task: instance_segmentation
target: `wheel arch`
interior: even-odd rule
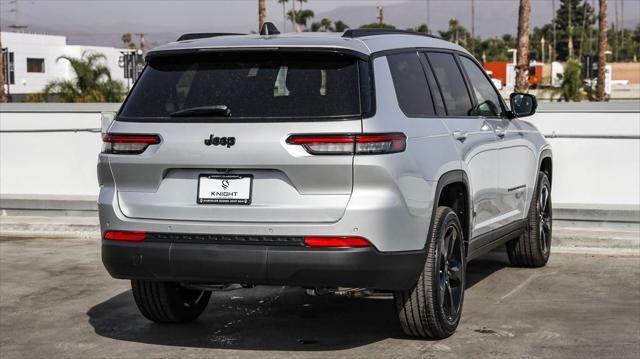
[[[469,190],[469,183],[467,175],[463,170],[453,170],[443,174],[438,180],[434,196],[434,201],[431,218],[429,222],[428,239],[432,237],[432,229],[437,208],[442,205],[446,205],[452,208],[456,213],[460,219],[464,234],[465,242],[465,250],[468,249],[468,245],[471,233],[472,215],[472,201]]]
[[[539,157],[538,166],[538,171],[545,172],[548,178],[550,183],[552,184],[553,169],[553,158],[551,150],[548,148],[542,151]]]

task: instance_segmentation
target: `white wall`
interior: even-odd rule
[[[557,112],[553,113],[539,113],[531,120],[547,138],[553,149],[554,158],[553,169],[553,199],[555,203],[572,204],[640,204],[640,112]],[[610,136],[614,138],[581,138],[580,137],[591,137]],[[578,138],[562,138],[566,135],[572,135]],[[621,139],[616,137],[632,137],[636,138]]]
[[[0,194],[24,194],[50,196],[73,195],[97,195],[98,189],[96,174],[96,166],[97,156],[101,149],[101,140],[100,133],[80,132],[33,132],[11,133],[0,132]],[[100,128],[100,113],[0,113],[0,131],[19,130],[70,129],[77,128]]]
[[[14,133],[5,131],[28,130],[100,128],[100,113],[90,109],[100,105],[80,104],[43,104],[39,107],[34,104],[0,104],[0,194],[80,195],[97,196],[96,161],[101,145],[100,133],[76,132]],[[554,152],[553,198],[556,204],[606,204],[610,205],[631,204],[640,205],[640,109],[623,112],[597,112],[598,107],[573,105],[577,110],[569,112],[554,110],[538,113],[532,120],[544,134],[591,136],[636,136],[630,139],[600,138],[548,138]],[[37,108],[29,112],[17,112],[18,107],[23,110]],[[116,110],[118,105],[110,105],[112,110]]]

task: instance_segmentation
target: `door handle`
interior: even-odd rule
[[[453,132],[453,135],[455,139],[461,142],[463,142],[466,140],[467,136],[467,132],[457,130]]]
[[[498,127],[495,129],[495,133],[498,137],[503,138],[504,138],[506,134],[506,130],[504,128]]]

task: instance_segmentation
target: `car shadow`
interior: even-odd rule
[[[90,323],[98,335],[117,340],[150,344],[200,348],[213,348],[243,350],[298,351],[319,351],[355,348],[390,338],[405,338],[395,315],[394,303],[391,295],[383,294],[362,298],[350,298],[332,295],[320,296],[308,296],[302,288],[260,286],[250,289],[242,289],[226,292],[214,292],[207,309],[197,321],[184,324],[158,325],[147,320],[138,313],[130,289],[92,307],[87,313]],[[508,265],[504,253],[492,253],[470,263],[467,270],[467,288],[472,287],[495,272]]]
[[[503,246],[502,246],[468,263],[466,279],[466,289],[470,289],[475,285],[496,272],[510,266],[506,251]]]

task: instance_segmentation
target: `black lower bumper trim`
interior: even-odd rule
[[[232,283],[278,285],[290,285],[308,287],[359,287],[386,290],[409,289],[417,280],[424,266],[426,253],[421,251],[381,253],[372,248],[334,249],[323,249],[287,246],[219,244],[162,242],[142,242],[134,243],[102,240],[102,261],[112,277],[123,279],[141,279],[180,282],[205,283]]]

